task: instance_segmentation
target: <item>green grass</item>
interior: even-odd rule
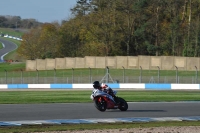
[[[0,49],[4,48],[3,47],[2,43],[0,41]]]
[[[0,63],[0,72],[4,72],[5,70],[8,71],[16,71],[25,70],[25,65],[26,67],[25,63],[15,63],[17,64],[9,63]]]
[[[24,104],[37,103],[73,103],[78,102],[76,103],[85,102],[91,102],[90,97],[92,90],[90,91],[52,91],[11,91],[1,92],[0,95],[0,103],[3,104],[8,103],[13,104],[26,103]]]
[[[88,130],[103,129],[117,129],[121,130],[121,129],[140,128],[147,128],[152,127],[150,128],[157,127],[166,127],[185,126],[198,126],[200,125],[200,121],[185,121],[179,122],[169,121],[167,122],[154,122],[140,123],[142,122],[132,123],[109,123],[89,124],[71,124],[53,125],[37,125],[27,126],[25,125],[17,127],[0,127],[0,132],[3,133],[10,133],[33,132],[39,132],[56,131],[71,131],[71,132]]]
[[[24,33],[25,32],[21,32],[21,31],[9,28],[0,28],[0,34],[8,35],[17,37],[21,37]]]
[[[63,90],[55,91],[57,90],[35,91],[30,91],[26,90],[22,91],[1,91],[0,96],[0,104],[24,104],[45,103],[87,103],[92,102],[90,98],[90,97],[92,90],[91,88],[91,91],[87,91]],[[130,90],[132,91],[127,91],[119,90],[117,96],[124,98],[126,101],[131,102],[158,102],[165,101],[169,102],[178,101],[200,101],[200,91],[164,91],[166,90],[160,91],[136,91]]]

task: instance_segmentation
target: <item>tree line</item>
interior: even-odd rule
[[[8,15],[4,16],[0,15],[0,27],[5,28],[11,28],[15,29],[20,28],[25,29],[29,29],[37,27],[43,24],[43,23],[36,21],[38,20],[32,19],[21,19],[21,17],[19,16],[10,16]]]
[[[170,56],[175,56],[200,57],[200,0],[78,0],[76,5],[71,10],[73,17],[68,20],[63,20],[61,25],[54,23],[46,23],[38,27],[33,29],[28,33],[23,36],[23,42],[17,52],[28,59],[46,58],[73,57],[96,56],[133,56],[142,55],[163,56],[161,55]]]

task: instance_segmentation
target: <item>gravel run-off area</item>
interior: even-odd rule
[[[97,130],[90,130],[74,131],[62,131],[46,132],[38,132],[41,133],[200,133],[200,126],[182,126],[180,127],[159,127],[143,128],[139,128],[123,129],[113,129]]]

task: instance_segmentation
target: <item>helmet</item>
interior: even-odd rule
[[[104,83],[103,84],[102,82],[101,87],[105,89],[106,87],[107,89],[108,85]]]
[[[95,88],[99,88],[101,86],[99,82],[100,81],[94,81],[93,84],[94,89]]]

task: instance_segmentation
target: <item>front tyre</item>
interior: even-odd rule
[[[122,111],[126,111],[128,109],[128,105],[126,101],[122,98],[118,97],[119,103],[118,108]]]
[[[100,111],[103,112],[106,110],[106,102],[102,100],[100,102],[99,99],[95,99],[94,102],[95,107]]]

